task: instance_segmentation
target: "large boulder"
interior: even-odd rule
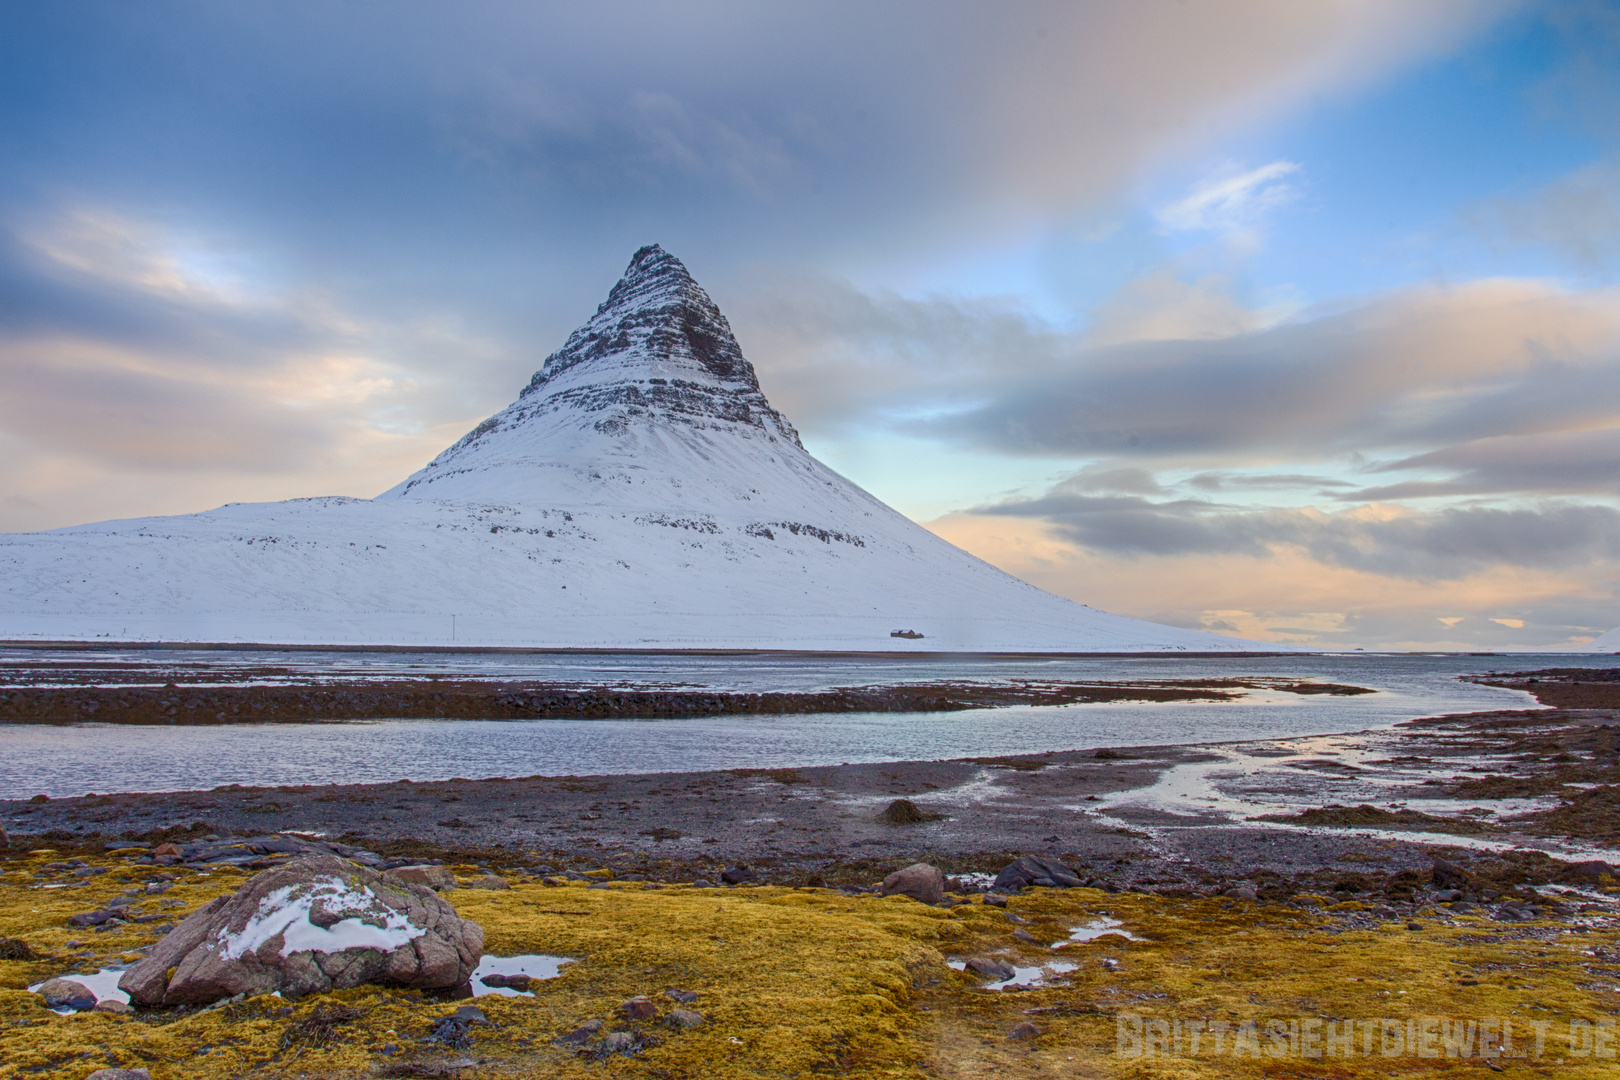
[[[424,885],[408,883],[335,856],[316,856],[296,860],[256,875],[232,896],[218,898],[193,913],[158,943],[150,955],[126,971],[118,985],[139,1005],[205,1004],[240,994],[251,996],[279,992],[288,998],[371,983],[427,989],[447,989],[466,984],[482,955],[484,934],[477,924],[459,918],[450,904]]]
[[[1000,871],[992,886],[994,890],[1015,891],[1031,885],[1050,887],[1079,887],[1083,882],[1074,870],[1059,862],[1032,855],[1023,855]]]
[[[943,872],[939,868],[923,863],[916,863],[888,875],[882,882],[881,891],[883,896],[904,895],[925,904],[938,904],[944,899],[945,879]]]

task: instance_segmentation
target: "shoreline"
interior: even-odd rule
[[[1276,678],[1226,678],[1092,682],[1017,680],[990,682],[947,681],[854,687],[802,692],[751,692],[674,688],[584,686],[576,683],[461,678],[289,679],[278,669],[254,669],[232,673],[209,672],[204,676],[167,672],[164,683],[101,685],[107,673],[38,672],[34,684],[12,678],[0,682],[0,723],[65,725],[86,722],[143,725],[213,725],[369,719],[447,719],[674,718],[862,712],[901,713],[1139,701],[1149,702],[1228,701],[1257,689],[1307,695],[1352,696],[1375,692],[1359,687]]]
[[[756,656],[818,658],[914,658],[930,660],[988,658],[1002,659],[1219,658],[1238,659],[1318,655],[1303,649],[1208,651],[1165,649],[1137,651],[1064,651],[880,650],[783,649],[757,648],[653,648],[629,646],[506,646],[500,645],[220,642],[92,639],[0,639],[0,649],[91,651],[110,649],[198,651],[241,651],[431,653],[570,655],[734,656]],[[1452,655],[1437,653],[1368,653],[1363,655]],[[1459,653],[1474,656],[1516,655],[1493,653]]]
[[[195,840],[203,836],[320,835],[386,854],[516,866],[544,864],[686,880],[743,863],[774,883],[859,882],[922,858],[959,872],[993,872],[1016,854],[1037,854],[1084,867],[1106,888],[1216,892],[1261,874],[1296,883],[1352,872],[1384,879],[1428,865],[1436,851],[1522,879],[1555,880],[1583,855],[1620,849],[1620,681],[1580,682],[1592,673],[1577,668],[1566,673],[1513,673],[1495,683],[1532,691],[1545,707],[1424,718],[1348,735],[811,767],[270,787],[228,785],[210,790],[0,801],[14,843],[96,847],[107,840]],[[931,819],[897,827],[877,819],[892,799],[907,799]],[[1600,707],[1560,708],[1569,699]]]

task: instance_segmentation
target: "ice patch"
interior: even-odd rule
[[[472,996],[498,995],[507,996],[533,996],[532,992],[514,990],[509,988],[485,986],[480,980],[486,975],[525,975],[533,979],[549,979],[559,977],[561,965],[576,962],[574,958],[534,954],[501,957],[485,953],[471,977]]]
[[[67,974],[59,976],[85,986],[99,1001],[114,1000],[128,1004],[129,995],[116,985],[127,969],[118,968],[104,968],[93,974]],[[37,992],[45,981],[28,986],[29,992]],[[68,1015],[76,1011],[71,1009],[52,1010],[63,1015]]]
[[[261,899],[259,909],[238,934],[220,933],[220,957],[231,961],[256,950],[279,934],[283,934],[282,956],[306,950],[330,954],[356,948],[370,948],[389,953],[427,932],[412,925],[404,914],[383,907],[369,888],[352,889],[336,877],[315,880],[310,886],[284,886]],[[386,925],[380,927],[353,917],[341,920],[326,929],[309,922],[310,911],[316,901],[323,901],[330,910],[358,909],[382,915]],[[305,890],[293,897],[295,889]]]
[[[1071,962],[1057,961],[1037,966],[1014,966],[1014,975],[1009,979],[983,985],[979,989],[988,990],[1000,990],[1015,986],[1030,988],[1045,986],[1065,985],[1057,981],[1057,976],[1076,970],[1080,965]],[[948,961],[948,966],[960,972],[966,969],[966,961]]]
[[[1102,916],[1078,927],[1072,927],[1069,931],[1070,935],[1069,940],[1055,943],[1049,947],[1056,949],[1070,944],[1089,942],[1104,936],[1119,936],[1131,941],[1139,941],[1143,940],[1120,928],[1122,924],[1119,920]]]

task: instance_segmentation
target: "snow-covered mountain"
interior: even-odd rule
[[[1620,626],[1601,635],[1585,645],[1574,647],[1571,651],[1590,653],[1613,653],[1620,654]]]
[[[92,639],[232,642],[920,651],[1242,651],[1277,647],[1111,615],[1043,592],[960,550],[900,515],[807,454],[791,424],[769,404],[722,314],[679,261],[655,246],[641,249],[596,315],[551,355],[512,405],[488,419],[418,472],[376,499],[322,498],[227,506],[200,514],[106,522],[0,538],[0,639]]]

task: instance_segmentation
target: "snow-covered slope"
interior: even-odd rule
[[[790,423],[770,406],[722,314],[679,262],[656,246],[640,250],[597,314],[552,355],[512,405],[484,422],[420,471],[375,500],[326,498],[230,505],[201,514],[109,522],[0,538],[0,639],[90,639],[292,643],[517,645],[534,647],[751,648],[812,650],[1229,651],[1278,648],[1108,614],[1053,596],[996,569],[914,524],[808,455]]]
[[[1601,635],[1586,645],[1574,647],[1573,651],[1589,653],[1615,653],[1620,654],[1620,626]]]

